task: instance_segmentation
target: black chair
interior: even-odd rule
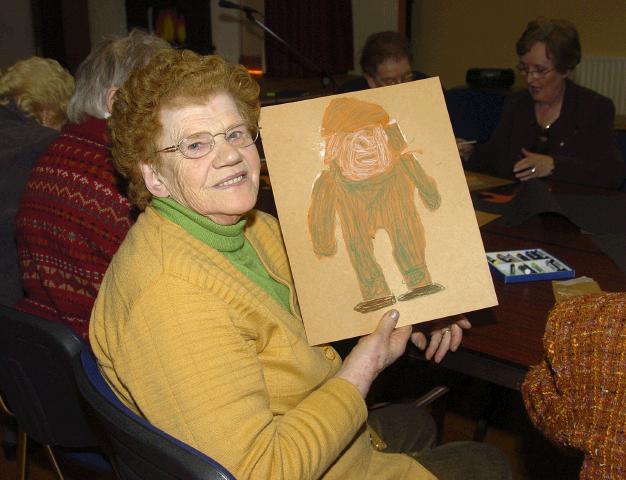
[[[615,130],[615,137],[617,146],[621,154],[623,160],[626,162],[626,130]],[[621,191],[626,191],[626,180],[621,187]]]
[[[106,449],[110,456],[117,474],[121,480],[136,480],[140,479],[161,480],[234,480],[233,476],[221,465],[203,453],[167,434],[133,412],[121,403],[102,376],[91,352],[86,350],[81,353],[80,361],[75,364],[76,381],[81,392],[95,413],[107,434],[108,445]]]
[[[40,443],[45,449],[59,479],[64,479],[52,448],[61,447],[84,453],[92,459],[89,453],[100,455],[99,464],[92,467],[101,472],[111,469],[98,450],[99,442],[85,414],[82,398],[76,387],[73,371],[74,359],[78,359],[84,344],[71,330],[64,325],[0,305],[0,389],[3,398],[0,402],[7,413],[15,417],[18,428],[17,454],[18,458],[18,478],[25,479],[28,437]]]
[[[484,143],[488,140],[499,122],[506,95],[505,91],[501,89],[457,87],[445,91],[444,95],[447,107],[455,137]]]

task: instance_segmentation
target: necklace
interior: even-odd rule
[[[550,128],[558,119],[560,115],[561,105],[561,101],[558,104],[547,107],[543,112],[536,108],[535,110],[535,114],[537,122],[542,129],[546,130]]]

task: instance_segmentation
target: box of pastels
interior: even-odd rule
[[[541,249],[527,249],[523,250],[519,250],[492,252],[486,253],[490,268],[494,274],[498,277],[505,283],[511,283],[544,280],[569,279],[575,277],[575,270],[568,266],[558,259]]]

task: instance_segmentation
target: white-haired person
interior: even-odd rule
[[[88,341],[88,324],[92,306],[106,268],[133,222],[132,210],[112,165],[106,135],[106,119],[110,114],[116,90],[121,87],[134,68],[148,62],[155,53],[169,46],[163,39],[134,29],[128,35],[107,38],[97,45],[79,66],[76,73],[76,87],[68,107],[69,122],[36,162],[21,199],[16,221],[16,235],[21,271],[21,280],[25,295],[17,304],[18,308],[67,325]]]

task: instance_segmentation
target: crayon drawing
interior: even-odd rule
[[[497,303],[492,280],[439,79],[430,78],[386,87],[263,107],[260,120],[263,148],[271,183],[271,194],[274,200],[296,290],[292,310],[297,320],[301,316],[309,343],[315,345],[372,333],[387,309],[394,308],[400,313],[399,325],[416,324],[491,306]]]
[[[362,300],[353,307],[359,313],[371,312],[396,303],[443,291],[443,286],[432,281],[425,257],[427,239],[414,202],[414,193],[416,189],[424,206],[430,210],[438,209],[442,201],[434,179],[428,176],[419,163],[416,151],[408,151],[407,141],[399,126],[380,105],[353,98],[336,98],[329,103],[324,113],[321,130],[325,145],[323,156],[325,168],[314,183],[308,215],[308,226],[314,253],[321,258],[334,256],[337,251],[335,220],[338,216],[344,244],[359,284]],[[379,230],[383,230],[389,235],[394,259],[408,291],[392,292],[374,255],[373,239]]]

